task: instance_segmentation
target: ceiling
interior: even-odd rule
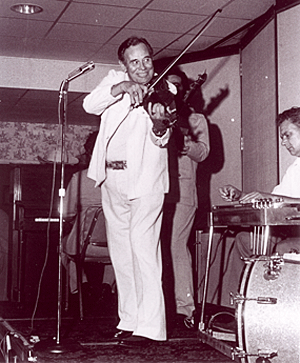
[[[29,2],[40,6],[44,9],[41,13],[29,15],[15,13],[10,8],[21,0],[0,0],[1,8],[0,18],[1,56],[85,62],[90,61],[115,65],[117,61],[116,51],[121,42],[132,35],[144,36],[153,47],[157,67],[175,58],[192,42],[180,61],[197,60],[210,50],[232,49],[240,43],[250,29],[248,25],[265,13],[273,6],[276,0],[33,0]],[[57,92],[51,91],[7,88],[1,87],[0,92],[0,121],[50,122],[55,124],[57,117]],[[82,122],[82,117],[89,118],[85,123],[95,124],[99,121],[95,117],[85,114],[81,106],[84,93],[69,92],[68,118],[75,124]],[[210,23],[205,27],[210,18]]]

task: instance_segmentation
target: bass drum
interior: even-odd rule
[[[283,363],[300,363],[300,260],[296,260],[283,258],[276,273],[271,273],[274,260],[270,257],[263,256],[246,263],[240,286],[238,301],[236,312],[239,350],[245,353],[245,357],[241,358],[242,363],[262,362]]]

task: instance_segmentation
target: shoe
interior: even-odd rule
[[[195,329],[195,323],[193,315],[192,317],[185,317],[183,321],[186,328],[191,329],[191,330]]]
[[[132,336],[133,332],[134,331],[130,331],[120,330],[114,334],[113,339],[116,340],[120,340],[118,341],[129,338]]]
[[[235,321],[232,321],[227,323],[223,322],[216,322],[216,323],[212,325],[212,329],[216,331],[228,333],[236,333],[237,329],[237,325]]]
[[[184,324],[187,329],[192,330],[196,330],[198,325],[199,325],[200,317],[199,313],[195,310],[194,309],[193,315],[190,317],[185,317],[183,321]]]
[[[139,336],[133,336],[132,334],[132,336],[126,339],[120,341],[120,345],[135,347],[144,347],[152,343],[156,342],[156,341],[145,337]]]
[[[211,329],[216,331],[228,333],[235,333],[237,330],[237,324],[235,316],[233,313],[225,312],[220,312],[211,317],[210,321],[210,325]]]

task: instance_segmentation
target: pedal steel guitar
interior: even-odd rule
[[[300,225],[300,204],[292,203],[285,203],[280,200],[273,201],[270,199],[262,199],[250,204],[241,204],[235,202],[229,205],[213,206],[209,216],[209,227],[210,225],[206,267],[204,285],[202,310],[200,319],[199,328],[201,340],[221,351],[234,360],[239,361],[237,352],[232,346],[213,338],[209,333],[205,331],[204,317],[204,313],[208,284],[208,279],[214,228],[234,226],[247,227],[253,227],[253,232],[251,232],[251,243],[254,254],[262,256],[270,254],[268,242],[270,230],[270,226],[279,226]]]

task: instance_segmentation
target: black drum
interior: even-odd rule
[[[240,285],[239,295],[236,297],[237,303],[236,314],[238,329],[238,342],[239,348],[244,356],[241,363],[263,362],[282,363],[300,363],[300,255],[293,256],[289,255],[275,258],[264,256],[258,258],[247,262]]]

